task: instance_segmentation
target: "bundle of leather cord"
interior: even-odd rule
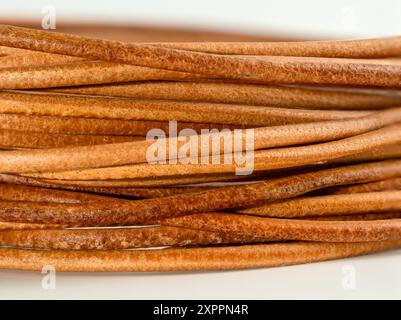
[[[273,267],[357,256],[401,247],[401,65],[401,37],[366,40],[338,41],[278,42],[128,43],[0,25],[0,269],[41,270],[44,265],[51,265],[58,271],[128,271],[219,270]],[[156,142],[165,145],[164,157],[150,162],[149,155]],[[239,174],[242,165],[252,163],[251,171]]]

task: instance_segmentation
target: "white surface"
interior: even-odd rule
[[[39,26],[42,16],[42,8],[48,5],[54,5],[58,21],[76,21],[110,23],[123,23],[159,25],[169,25],[241,32],[249,32],[261,34],[279,34],[296,35],[317,38],[369,37],[401,34],[401,0],[338,0],[334,1],[308,0],[206,0],[199,1],[195,0],[85,0],[0,0],[0,18],[6,19],[15,18],[30,18],[38,21]]]
[[[43,275],[39,273],[15,271],[0,271],[0,299],[183,299],[401,299],[401,249],[368,256],[303,265],[266,269],[222,272],[162,273],[136,274],[85,274],[56,274],[56,290],[43,290],[42,285]],[[348,269],[352,267],[355,271],[355,288],[351,289],[342,287]]]

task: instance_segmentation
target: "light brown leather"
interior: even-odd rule
[[[278,266],[348,257],[401,247],[401,223],[400,181],[401,173],[401,93],[400,37],[365,40],[339,41],[280,42],[128,43],[0,25],[0,117],[0,269],[39,270],[50,263],[58,271],[134,271],[221,270]],[[147,164],[146,152],[153,141],[145,141],[144,136],[153,128],[165,130],[168,149],[175,142],[174,132],[168,132],[170,120],[178,120],[178,130],[190,128],[198,145],[193,156],[197,160],[225,154],[224,144],[212,151],[214,135],[205,135],[203,129],[229,129],[219,137],[233,143],[232,130],[243,129],[240,138],[243,144],[248,134],[254,134],[254,146],[246,146],[248,152],[253,149],[254,172],[244,176],[236,176],[234,164]],[[183,247],[158,250],[124,250],[134,248],[155,248],[160,246]],[[178,149],[188,141],[188,137],[177,144]],[[209,151],[201,153],[205,141]]]

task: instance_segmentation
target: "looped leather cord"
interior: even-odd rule
[[[401,247],[400,157],[401,87],[401,37],[365,40],[253,43],[127,43],[0,25],[0,139],[0,269],[40,270],[44,264],[51,264],[58,271],[125,271],[222,270],[279,266],[342,258]],[[225,163],[198,165],[181,163],[147,164],[146,152],[153,142],[144,138],[150,130],[156,128],[165,131],[168,146],[176,140],[169,126],[171,120],[178,121],[178,130],[191,129],[198,144],[192,156],[198,160],[209,160],[213,156],[227,154],[223,146],[215,150],[211,148],[215,134],[205,134],[204,129],[228,130],[219,137],[233,140],[232,131],[242,129],[242,143],[251,132],[254,137],[254,171],[248,176],[235,176],[235,166]],[[199,144],[206,142],[210,149],[204,154]],[[159,246],[168,247],[162,250],[142,250]],[[186,143],[185,139],[177,144],[178,149]]]

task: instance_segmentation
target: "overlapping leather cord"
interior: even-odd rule
[[[125,271],[222,270],[279,266],[349,257],[401,247],[401,93],[400,37],[367,40],[254,43],[125,43],[0,25],[0,218],[0,269],[41,270],[44,265],[52,265],[58,271]],[[215,138],[234,143],[233,132],[240,132],[239,140],[244,144],[249,134],[253,135],[252,146],[245,145],[243,159],[252,161],[253,169],[248,175],[235,175],[239,164],[222,162],[227,153],[223,144],[214,149]],[[145,138],[152,129],[162,130],[170,163],[149,163],[146,153],[154,141]],[[197,142],[190,159],[199,164],[185,162],[182,154],[174,154],[173,148],[185,146],[188,141]],[[178,141],[175,134],[189,128],[191,133]],[[171,120],[177,121],[177,133],[170,131]]]
[[[341,194],[312,197],[297,198],[282,202],[258,206],[247,209],[240,210],[241,213],[264,216],[271,217],[294,218],[303,217],[328,216],[340,215],[361,214],[376,213],[392,211],[401,211],[401,191],[395,191],[371,192],[361,193]]]
[[[147,67],[202,74],[208,76],[251,81],[269,82],[323,84],[352,85],[379,86],[395,87],[400,86],[400,65],[386,61],[329,58],[301,57],[282,56],[250,57],[206,54],[206,53],[172,49],[142,44],[123,43],[115,41],[86,38],[72,35],[59,34],[4,25],[0,29],[0,45],[12,46],[27,49],[74,56],[106,61],[124,63]]]
[[[213,211],[254,205],[262,201],[273,201],[291,198],[312,191],[327,187],[362,182],[379,180],[401,175],[401,160],[394,160],[329,169],[276,179],[263,181],[255,183],[221,188],[200,192],[181,194],[175,196],[132,201],[121,203],[101,203],[75,204],[16,202],[1,201],[0,212],[0,220],[8,222],[41,223],[61,224],[75,226],[101,226],[147,224],[157,223],[162,219],[195,213]]]
[[[0,268],[5,269],[32,270],[42,270],[43,266],[52,266],[60,272],[140,272],[202,270],[225,270],[274,267],[315,262],[363,255],[401,247],[401,241],[385,241],[383,242],[348,243],[302,243],[246,245],[242,246],[191,248],[179,249],[120,251],[115,250],[109,251],[61,250],[33,250],[9,248],[0,248]]]
[[[387,90],[359,90],[355,88],[349,91],[338,89],[327,90],[327,88],[301,87],[267,86],[252,84],[243,84],[223,82],[165,81],[154,81],[150,82],[136,82],[117,84],[48,89],[47,91],[52,92],[105,96],[128,97],[139,99],[155,99],[196,101],[226,103],[281,107],[286,108],[326,109],[345,110],[361,109],[365,110],[372,109],[376,110],[382,108],[396,106],[401,103],[401,96],[397,91]]]
[[[154,141],[138,142],[69,148],[61,148],[37,151],[5,152],[0,154],[0,166],[2,172],[17,173],[31,171],[59,171],[82,168],[104,167],[112,165],[122,165],[130,163],[140,163],[146,161],[146,150]],[[332,122],[292,125],[267,127],[254,129],[254,150],[268,148],[338,139],[358,134],[398,122],[401,117],[400,108],[388,110],[368,116],[349,121],[345,120]],[[177,142],[178,146],[185,143]],[[64,160],[69,157],[69,162]],[[246,136],[246,130],[243,135]]]

